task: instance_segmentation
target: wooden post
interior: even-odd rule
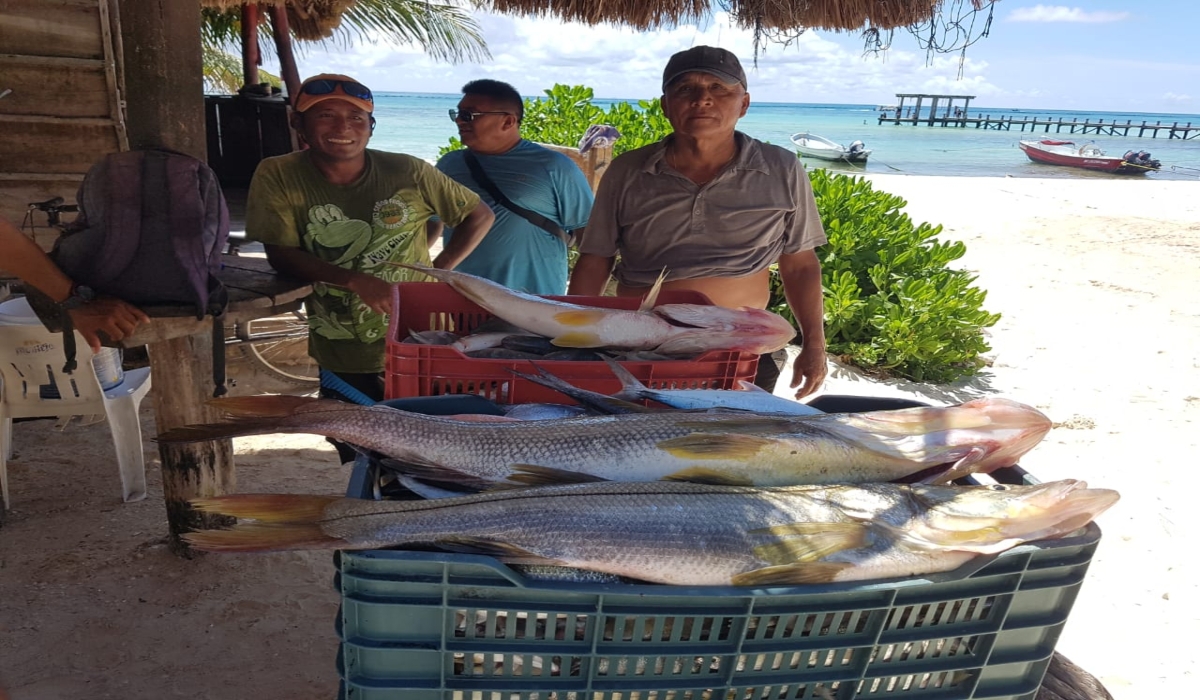
[[[207,151],[200,35],[200,15],[195,4],[173,0],[119,0],[125,76],[129,142],[131,148],[165,147],[205,160]],[[220,416],[202,401],[212,393],[210,331],[178,339],[151,343],[148,347],[153,375],[157,430],[161,431],[190,423],[216,421]],[[218,521],[193,510],[188,502],[195,497],[219,494],[232,487],[234,477],[231,440],[183,445],[159,445],[172,552],[190,556],[189,546],[178,538],[183,533]]]
[[[257,29],[259,14],[259,6],[254,3],[248,3],[241,6],[241,29],[243,73],[243,85],[247,87],[257,85],[259,81],[258,67],[260,60],[260,54]]]
[[[182,556],[192,557],[190,546],[179,537],[183,534],[195,530],[225,527],[237,520],[226,516],[200,513],[189,504],[192,499],[226,494],[236,487],[232,441],[224,439],[196,443],[174,444],[159,443],[169,535],[168,545],[171,551]],[[219,422],[221,415],[202,401],[212,393],[212,334],[210,330],[191,335],[150,343],[147,348],[151,363],[154,386],[152,393],[155,407],[156,427],[159,432],[190,424]]]
[[[125,95],[130,148],[163,147],[189,154],[203,160],[207,150],[203,94],[203,79],[200,38],[200,15],[194,3],[165,0],[119,0],[126,90]]]
[[[289,100],[293,100],[298,92],[301,84],[292,46],[286,8],[272,4],[267,8],[273,29],[273,34],[281,67],[281,74]]]

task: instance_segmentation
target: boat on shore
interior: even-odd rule
[[[1160,170],[1161,162],[1152,158],[1149,153],[1144,151],[1139,152],[1129,151],[1123,156],[1110,156],[1097,146],[1091,143],[1080,146],[1074,142],[1051,139],[1041,140],[1021,140],[1018,145],[1031,161],[1045,164],[1080,168],[1116,174],[1135,174]]]
[[[808,132],[792,134],[791,139],[798,153],[802,156],[831,161],[840,161],[852,163],[865,163],[872,151],[865,148],[862,141],[856,140],[846,147],[831,140]]]

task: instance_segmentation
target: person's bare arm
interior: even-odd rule
[[[826,346],[823,322],[823,296],[820,263],[813,249],[792,254],[783,254],[779,260],[779,268],[786,298],[800,328],[802,339],[801,351],[794,364],[790,388],[797,389],[796,398],[802,398],[813,393],[821,386],[827,373]]]
[[[433,261],[434,267],[441,269],[452,270],[468,256],[490,230],[494,221],[494,214],[490,207],[481,200],[468,216],[454,228],[453,234],[446,243],[442,251]]]
[[[268,260],[274,269],[286,275],[311,282],[320,282],[347,289],[357,295],[374,311],[387,314],[392,312],[392,284],[382,279],[366,273],[350,270],[331,264],[299,248],[264,244]]]
[[[7,221],[0,219],[0,259],[4,268],[56,301],[61,301],[69,297],[74,282],[61,271],[37,243]]]
[[[0,220],[0,259],[6,269],[56,302],[63,302],[71,296],[75,284],[36,243],[7,221]],[[145,313],[124,301],[109,297],[101,297],[69,311],[72,323],[95,353],[100,351],[103,340],[118,341],[131,334],[137,326],[150,320]]]
[[[615,262],[615,256],[607,257],[585,253],[581,253],[576,263],[571,276],[568,291],[568,295],[601,296],[606,287]]]
[[[427,244],[431,252],[441,240],[444,230],[444,223],[439,219],[431,219],[426,222],[426,230]]]

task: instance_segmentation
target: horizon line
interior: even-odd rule
[[[1028,108],[1017,108],[998,106],[972,106],[969,111],[977,114],[981,111],[994,110],[1031,113],[1036,112],[1087,112],[1107,114],[1154,115],[1165,115],[1193,117],[1200,123],[1200,113],[1174,112],[1139,112],[1124,110],[1084,109],[1070,109],[1046,107]],[[766,105],[805,105],[855,107],[867,108],[876,113],[882,105],[871,103],[799,102],[763,101],[752,101],[751,106],[755,104]],[[377,90],[375,94],[386,95],[401,95],[447,97],[460,97],[460,92],[446,93],[411,91],[399,91]],[[594,95],[593,100],[634,103],[651,98],[607,97]],[[522,99],[544,99],[546,94],[522,95]]]

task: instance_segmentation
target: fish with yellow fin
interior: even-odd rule
[[[1059,537],[1084,526],[1119,499],[1116,491],[1088,488],[1084,482],[1067,480],[1031,486],[937,486],[881,484],[758,488],[672,483],[594,483],[496,492],[428,501],[377,501],[302,495],[230,495],[192,501],[199,510],[259,521],[228,529],[192,532],[182,535],[192,546],[209,551],[266,551],[319,548],[360,549],[432,544],[453,551],[489,554],[513,564],[566,566],[653,582],[680,585],[791,585],[912,576],[952,570],[981,555],[996,553],[1030,540]]]
[[[272,433],[313,433],[351,443],[389,458],[398,470],[414,477],[477,491],[497,485],[537,485],[605,480],[628,482],[667,480],[760,486],[909,480],[937,482],[1009,465],[1039,442],[1052,425],[1047,417],[1031,407],[999,398],[980,399],[956,406],[805,416],[773,414],[688,412],[684,411],[636,413],[533,421],[481,422],[418,414],[384,406],[362,406],[331,400],[279,395],[214,398],[210,403],[233,421],[186,426],[159,433],[159,442],[188,442]]]
[[[769,311],[747,307],[731,309],[711,305],[689,304],[656,304],[662,278],[653,287],[637,310],[583,306],[516,291],[492,281],[466,273],[404,263],[390,264],[417,271],[448,284],[465,297],[496,317],[527,331],[549,338],[555,346],[567,348],[609,348],[631,350],[650,350],[667,355],[693,355],[715,350],[740,351],[758,354],[773,352],[783,347],[795,337],[795,330],[786,319]]]

